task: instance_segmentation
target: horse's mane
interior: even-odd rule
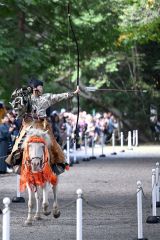
[[[22,147],[23,148],[25,144],[29,139],[30,137],[35,136],[40,137],[44,139],[48,147],[49,146],[51,145],[51,139],[48,133],[48,131],[45,131],[41,129],[31,128],[27,131],[27,134],[24,140]]]

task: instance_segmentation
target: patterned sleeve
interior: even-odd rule
[[[44,96],[48,102],[49,107],[50,106],[56,103],[66,99],[70,98],[74,96],[74,93],[73,92],[69,92],[69,93],[53,94],[50,93],[44,94]]]

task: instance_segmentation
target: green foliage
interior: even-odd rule
[[[119,16],[120,20],[119,24],[121,32],[126,33],[126,37],[125,40],[128,40],[132,42],[137,41],[142,44],[146,43],[150,41],[154,41],[159,42],[160,40],[160,35],[158,29],[159,29],[160,19],[160,4],[159,0],[156,1],[152,0],[140,0],[138,1],[131,1],[128,5],[127,1],[123,1],[127,3],[124,6],[123,10],[123,14]]]
[[[96,86],[96,88],[137,89],[145,89],[150,92],[149,98],[136,93],[130,94],[118,92],[102,94],[93,93],[93,102],[90,107],[97,104],[111,108],[118,108],[120,111],[128,113],[130,117],[134,118],[132,109],[139,113],[148,112],[150,102],[159,102],[159,95],[152,94],[160,88],[160,62],[159,58],[160,50],[159,44],[160,40],[160,34],[159,30],[160,22],[160,4],[159,0],[123,0],[77,1],[71,1],[70,9],[73,26],[78,42],[80,54],[80,81],[83,86]],[[48,0],[1,0],[0,7],[0,87],[1,85],[0,97],[9,100],[10,93],[13,89],[26,83],[30,76],[34,76],[45,80],[46,86],[48,91],[61,91],[63,86],[67,87],[66,91],[70,88],[75,89],[77,74],[76,69],[77,63],[76,46],[71,31],[68,20],[67,11],[67,5],[68,1]],[[85,99],[82,99],[82,105],[86,107],[91,105],[85,103]]]

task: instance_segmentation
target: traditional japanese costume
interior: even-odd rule
[[[20,165],[22,160],[22,152],[21,147],[23,140],[26,135],[28,129],[32,127],[41,129],[48,130],[48,134],[51,136],[52,144],[49,150],[51,158],[51,166],[53,170],[57,175],[63,172],[67,164],[65,162],[65,157],[63,151],[60,146],[57,142],[53,134],[51,126],[47,119],[46,110],[48,108],[56,103],[74,96],[74,93],[66,93],[56,94],[48,93],[36,96],[30,93],[30,89],[26,88],[23,90],[17,90],[11,95],[15,96],[13,102],[12,100],[12,105],[14,109],[20,117],[23,117],[22,126],[19,136],[16,140],[11,153],[6,160],[7,164],[12,165],[10,166]],[[36,80],[38,85],[42,85],[42,81]]]

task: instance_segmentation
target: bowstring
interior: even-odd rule
[[[67,35],[67,39],[68,53],[68,59],[69,75],[69,79],[68,81],[69,85],[69,89],[71,89],[71,57],[70,42],[70,26],[69,17],[67,17],[68,21],[67,22],[67,31],[68,31]],[[72,99],[68,98],[70,99],[67,99],[67,111],[70,111],[72,108]],[[68,6],[67,4],[67,8],[68,10]]]
[[[73,37],[74,42],[75,42],[77,57],[77,87],[79,87],[79,70],[80,66],[79,62],[80,62],[79,52],[79,48],[78,43],[74,30],[72,23],[70,8],[70,3],[68,0],[68,20],[69,24]],[[77,94],[77,117],[75,130],[74,135],[74,142],[77,142],[78,140],[78,129],[79,113],[80,107],[79,94]]]

